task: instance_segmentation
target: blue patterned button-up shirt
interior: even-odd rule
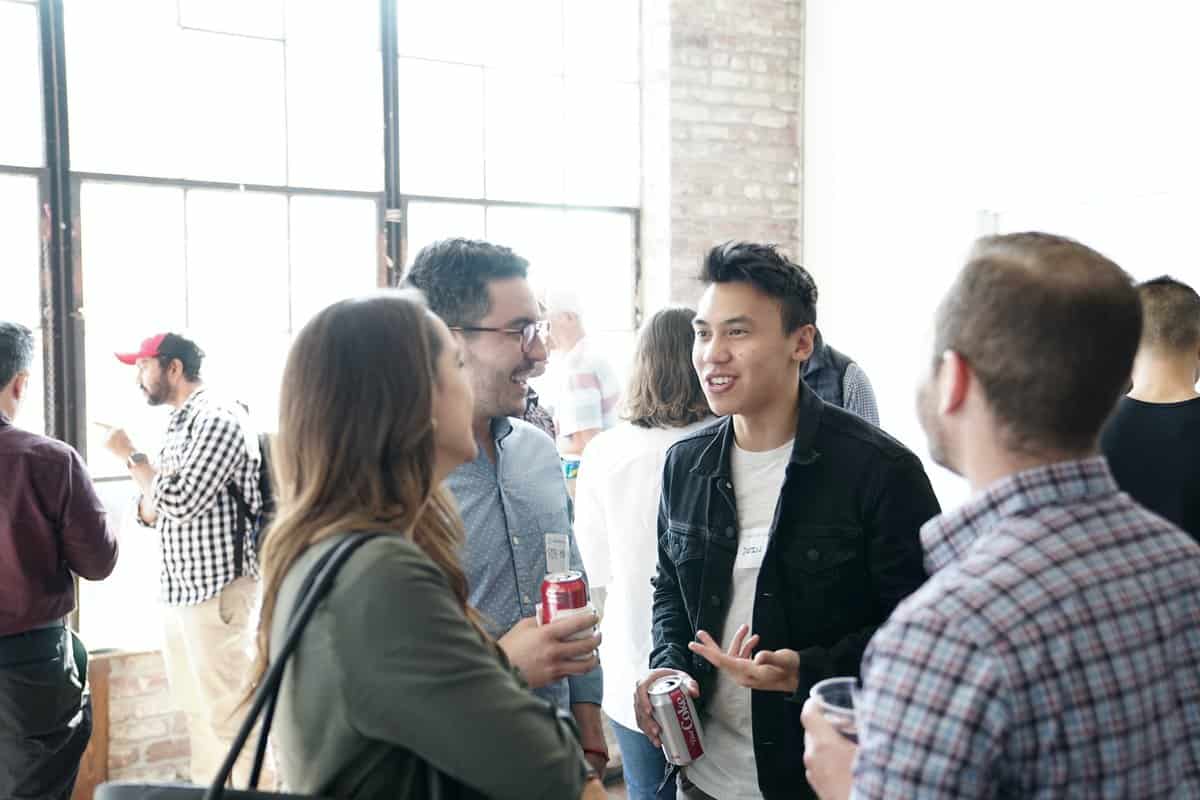
[[[457,468],[445,482],[455,497],[466,526],[466,544],[462,559],[469,585],[469,601],[484,617],[490,633],[498,638],[523,618],[534,616],[542,580],[546,574],[545,534],[567,534],[570,538],[570,560],[572,569],[584,570],[572,530],[559,457],[551,439],[538,428],[519,420],[495,418],[491,429],[496,445],[497,462],[493,464],[481,447],[476,459]],[[575,703],[602,703],[602,673],[599,667],[582,676],[567,678],[536,691],[565,710]]]
[[[1004,478],[959,510],[932,519],[921,531],[932,579],[900,605],[876,635],[865,656],[854,789],[856,798],[1167,798],[1200,797],[1200,547],[1181,531],[1120,493],[1102,457],[1039,467]]]

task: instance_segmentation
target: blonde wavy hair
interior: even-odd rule
[[[432,412],[438,358],[444,345],[418,292],[392,290],[337,303],[321,311],[300,331],[289,353],[282,381],[278,434],[270,450],[279,510],[264,536],[262,555],[263,600],[257,632],[257,647],[247,701],[264,676],[269,664],[269,638],[281,583],[297,559],[309,548],[330,537],[356,530],[388,531],[412,539],[444,573],[465,614],[484,640],[489,641],[476,611],[467,603],[468,585],[457,554],[464,537],[463,522],[449,493],[433,484],[436,450]]]

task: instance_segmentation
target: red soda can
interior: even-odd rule
[[[562,611],[571,611],[586,608],[588,604],[588,594],[587,585],[581,572],[577,570],[547,575],[542,582],[540,593],[540,624],[549,624]]]
[[[703,757],[704,752],[702,728],[693,701],[684,684],[684,679],[678,676],[666,676],[655,682],[648,690],[654,718],[661,730],[662,747],[666,760],[673,765],[686,766]]]

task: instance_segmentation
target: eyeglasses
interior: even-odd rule
[[[536,338],[544,339],[548,334],[550,325],[549,321],[537,321],[528,323],[520,328],[508,328],[469,326],[450,326],[450,330],[462,332],[490,332],[501,333],[520,337],[522,353],[528,353]]]

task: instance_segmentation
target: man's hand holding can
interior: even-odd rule
[[[521,620],[497,641],[511,663],[520,670],[527,683],[533,688],[539,688],[567,676],[585,674],[598,665],[596,650],[601,640],[601,633],[589,634],[598,621],[598,615],[594,613],[563,617],[545,625],[539,625],[537,618],[532,617]],[[581,634],[584,638],[572,638]]]
[[[655,719],[649,696],[649,689],[661,678],[674,675],[682,678],[689,695],[693,698],[698,698],[700,694],[699,685],[691,676],[680,670],[665,668],[653,670],[636,685],[634,701],[636,717],[640,729],[656,746],[662,747],[661,728]]]

